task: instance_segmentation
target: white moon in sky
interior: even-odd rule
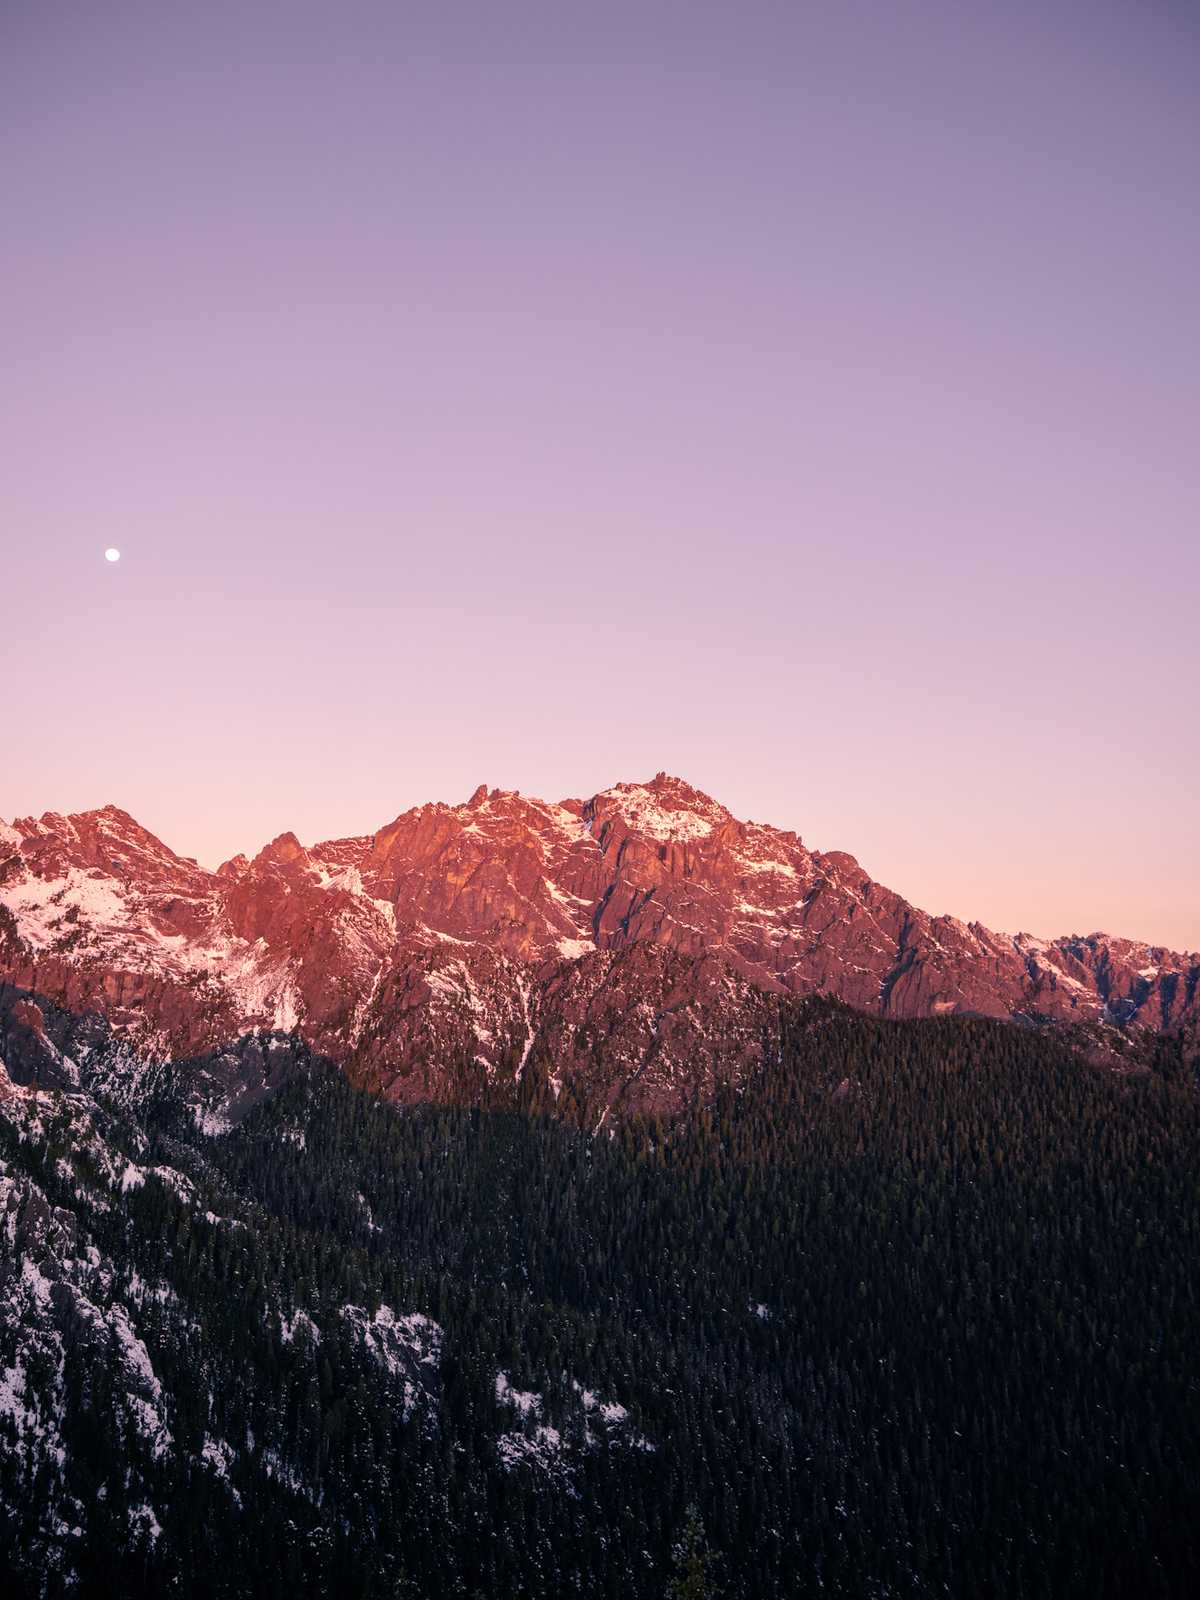
[[[114,563],[120,560],[121,554],[118,549],[110,547],[104,551],[106,562]]]

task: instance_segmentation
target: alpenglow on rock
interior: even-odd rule
[[[464,805],[423,804],[369,835],[305,845],[285,831],[250,859],[239,854],[212,873],[172,851],[118,807],[0,824],[0,978],[75,1013],[99,1012],[136,1053],[175,1059],[213,1050],[255,1030],[293,1033],[340,1064],[353,1080],[402,1101],[539,1084],[552,1096],[586,1081],[593,1102],[639,1109],[675,1103],[683,1089],[736,1077],[760,1059],[782,996],[826,993],[864,1011],[899,1017],[962,1013],[1039,1023],[1086,1024],[1126,1034],[1181,1028],[1194,1038],[1200,1009],[1200,958],[1100,934],[1047,941],[926,914],[872,879],[849,854],[810,851],[794,833],[734,818],[720,803],[662,772],[646,784],[619,784],[588,799],[550,803],[480,786]]]

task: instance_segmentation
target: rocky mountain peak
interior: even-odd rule
[[[619,783],[597,795],[589,804],[590,814],[600,821],[618,815],[631,831],[658,840],[686,841],[703,839],[731,818],[728,811],[708,796],[679,779],[661,772],[647,783]]]
[[[295,834],[289,830],[277,836],[255,856],[252,866],[256,867],[268,865],[291,866],[297,864],[307,864],[308,854]]]
[[[406,811],[377,833],[304,847],[292,831],[210,873],[177,855],[119,808],[17,821],[0,842],[1,977],[75,1011],[99,1011],[128,1040],[169,1053],[222,1046],[251,1030],[294,1031],[361,1081],[405,1097],[436,1094],[439,1074],[466,1061],[485,1081],[527,1070],[609,1072],[653,1098],[675,1074],[726,1070],[760,1034],[770,997],[827,992],[862,1010],[900,1017],[959,1012],[1123,1030],[1197,1027],[1200,1022],[1200,959],[1101,934],[1046,941],[927,914],[878,883],[846,852],[811,853],[794,833],[736,819],[716,799],[662,771],[645,783],[620,782],[584,801],[549,802],[480,785],[463,805],[428,804]]]

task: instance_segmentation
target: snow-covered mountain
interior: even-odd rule
[[[250,859],[239,855],[213,873],[178,855],[117,807],[0,824],[0,978],[79,1014],[98,1011],[139,1056],[190,1058],[257,1030],[292,1032],[342,1065],[352,1079],[402,1101],[437,1096],[448,1083],[518,1087],[527,1077],[555,1094],[585,1082],[592,1103],[654,1107],[677,1099],[682,1086],[735,1075],[761,1056],[784,994],[828,993],[861,1010],[905,1018],[950,1012],[1141,1031],[1195,1027],[1200,1004],[1200,957],[1099,934],[1046,941],[927,914],[873,880],[849,854],[811,852],[794,833],[734,818],[721,804],[662,772],[647,784],[619,784],[588,799],[549,803],[481,786],[464,805],[424,804],[370,835],[305,845],[285,832]]]

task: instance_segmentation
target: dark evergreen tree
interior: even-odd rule
[[[675,1572],[667,1586],[666,1593],[670,1600],[715,1600],[719,1593],[715,1576],[717,1557],[709,1548],[702,1518],[699,1510],[694,1502],[688,1505],[682,1534],[674,1550]]]

